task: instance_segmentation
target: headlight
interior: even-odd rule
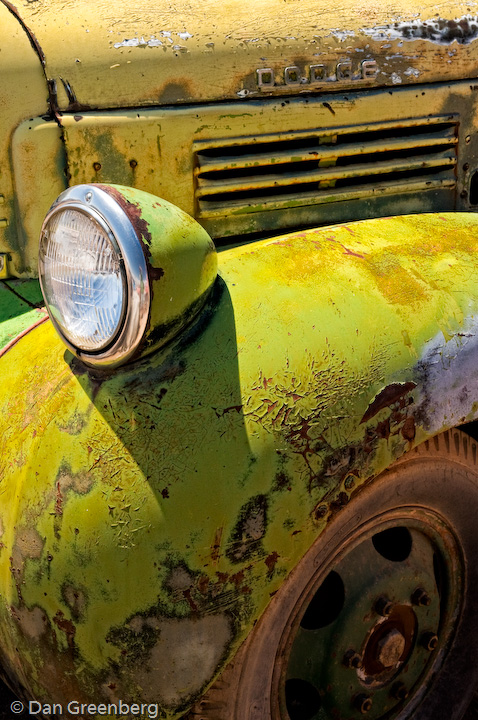
[[[123,261],[115,238],[99,217],[90,216],[76,209],[71,208],[58,211],[51,218],[42,235],[40,247],[40,271],[45,294],[49,299],[49,307],[52,316],[66,338],[79,349],[93,352],[103,350],[117,337],[124,315],[126,291],[126,275]]]
[[[63,340],[75,354],[90,365],[115,366],[167,342],[201,306],[216,274],[215,250],[208,235],[195,221],[173,205],[141,191],[114,186],[81,185],[69,189],[57,199],[44,221],[40,237],[39,271],[42,290],[52,321]]]

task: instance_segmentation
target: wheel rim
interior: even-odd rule
[[[459,617],[463,591],[463,563],[454,533],[441,516],[424,508],[411,507],[393,511],[372,520],[345,538],[332,558],[324,564],[325,569],[312,578],[283,635],[273,678],[273,720],[331,720],[352,719],[382,720],[410,716],[424,698],[428,681],[445,659]]]

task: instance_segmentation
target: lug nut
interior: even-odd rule
[[[411,597],[412,604],[423,607],[428,607],[431,603],[431,599],[427,592],[422,588],[417,588],[413,593]]]
[[[360,656],[357,652],[350,648],[345,654],[342,661],[345,666],[350,668],[359,669],[362,667],[362,660]]]
[[[432,632],[426,632],[421,636],[420,641],[421,645],[427,650],[431,652],[437,648],[439,639],[437,635]]]
[[[392,687],[391,694],[395,699],[402,701],[406,699],[409,695],[408,691],[406,687],[402,682],[398,682]]]
[[[372,704],[372,700],[369,695],[364,694],[360,694],[354,697],[353,703],[354,707],[359,710],[361,714],[366,714],[371,710]]]
[[[379,614],[385,617],[389,616],[393,608],[393,604],[386,596],[382,596],[377,599],[374,606],[374,610]]]

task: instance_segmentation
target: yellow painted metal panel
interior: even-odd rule
[[[11,147],[12,135],[18,124],[24,120],[48,112],[48,92],[40,59],[33,48],[25,31],[15,17],[4,5],[0,3],[0,26],[1,30],[0,47],[0,195],[4,201],[0,205],[0,252],[7,252],[11,255],[10,270],[15,274],[25,273],[26,267],[23,258],[26,240],[21,231],[21,222],[14,200],[15,190],[11,164]]]
[[[21,6],[21,15],[32,29],[45,54],[48,77],[57,80],[60,110],[84,108],[110,108],[258,97],[272,93],[293,94],[309,90],[424,83],[478,76],[478,62],[474,45],[477,36],[476,21],[467,3],[459,1],[444,4],[428,0],[418,6],[410,0],[369,4],[363,12],[353,0],[345,0],[337,7],[319,7],[311,0],[303,0],[299,3],[279,0],[258,0],[251,14],[251,5],[240,0],[199,0],[193,4],[180,0],[172,4],[159,4],[150,0],[143,0],[132,7],[128,0],[94,3],[84,0],[73,3],[64,0],[39,1]],[[271,71],[277,86],[259,90],[257,69],[266,74]],[[378,75],[365,63],[377,61]],[[310,84],[310,76],[325,80]]]

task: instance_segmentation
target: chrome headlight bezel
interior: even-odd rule
[[[148,324],[151,300],[151,292],[145,255],[139,238],[128,215],[118,202],[100,186],[80,185],[70,188],[61,194],[46,216],[41,229],[40,246],[44,241],[49,224],[54,217],[67,210],[74,210],[83,214],[97,224],[106,235],[119,259],[123,282],[123,304],[121,319],[110,339],[97,350],[86,350],[76,346],[65,334],[49,304],[43,276],[41,254],[39,264],[40,284],[53,323],[58,333],[69,349],[87,364],[105,368],[117,366],[127,361],[137,350],[145,333]]]

